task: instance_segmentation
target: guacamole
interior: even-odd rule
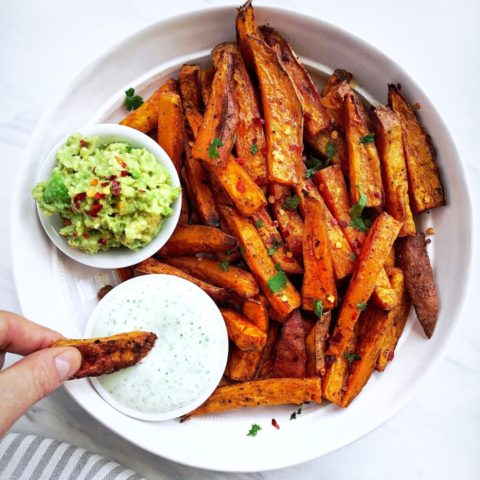
[[[83,137],[77,133],[69,137],[65,145],[60,148],[56,155],[56,164],[49,179],[35,186],[32,193],[40,208],[46,215],[60,214],[65,222],[59,233],[66,238],[70,246],[92,254],[121,246],[136,250],[150,243],[160,230],[164,218],[172,214],[171,205],[180,193],[180,187],[172,187],[170,175],[153,154],[142,148],[134,148],[127,143],[119,142],[101,145],[97,137]]]

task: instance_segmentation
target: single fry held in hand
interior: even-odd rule
[[[319,402],[323,397],[343,408],[349,405],[377,371],[381,373],[392,359],[412,304],[428,338],[433,334],[439,307],[425,236],[417,232],[415,214],[446,204],[434,149],[417,111],[395,85],[388,85],[388,104],[371,107],[356,90],[352,73],[336,68],[320,91],[314,75],[294,53],[301,45],[292,44],[271,26],[257,25],[251,0],[239,8],[235,24],[236,40],[213,45],[209,64],[181,66],[177,80],[170,78],[120,122],[154,136],[171,157],[185,185],[181,221],[171,238],[157,254],[128,270],[130,275],[163,274],[180,276],[198,285],[216,302],[222,312],[231,346],[223,380],[208,400],[187,417],[218,413],[242,407]]]

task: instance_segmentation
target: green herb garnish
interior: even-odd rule
[[[314,303],[314,312],[317,317],[321,317],[323,313],[323,302],[320,300],[316,300]]]
[[[372,134],[368,134],[366,135],[361,137],[359,143],[362,144],[367,144],[374,143],[374,140],[375,136],[372,132]]]
[[[255,221],[255,227],[259,228],[263,226],[263,221],[260,219],[259,219]]]
[[[352,252],[349,254],[349,258],[352,260],[356,260],[357,258],[356,254]]]
[[[366,232],[371,224],[371,221],[368,219],[363,219],[360,217],[358,218],[350,221],[349,226],[351,226],[363,232]]]
[[[345,357],[350,364],[355,360],[359,360],[362,358],[357,352],[353,352],[345,351],[344,354]]]
[[[210,159],[217,158],[217,160],[220,156],[218,151],[218,147],[224,146],[222,142],[219,138],[215,137],[212,141],[209,147],[208,154],[208,155]]]
[[[290,420],[294,420],[297,419],[297,415],[303,414],[302,413],[302,409],[301,407],[296,410],[298,411],[293,412],[290,416]]]
[[[336,152],[336,149],[335,144],[329,141],[327,144],[326,149],[326,154],[328,162],[327,164],[330,163],[334,156]]]
[[[287,197],[284,202],[283,207],[290,210],[295,210],[301,202],[300,198],[296,195],[292,195],[292,196]]]
[[[281,242],[279,242],[279,241],[275,239],[274,238],[272,247],[269,248],[267,253],[268,253],[269,256],[271,256],[275,253],[279,246],[281,246]]]
[[[250,147],[250,152],[253,156],[254,155],[258,152],[258,148],[256,144],[252,143]]]
[[[247,436],[255,437],[260,430],[262,429],[260,425],[256,424],[252,424],[252,425],[248,433],[247,432]]]
[[[229,271],[229,263],[227,259],[220,261],[219,264],[220,268],[224,271]]]
[[[350,208],[349,213],[352,220],[360,217],[366,205],[367,200],[367,196],[361,191],[360,187],[357,186],[358,191],[360,195],[358,202]]]
[[[359,302],[361,303],[357,303],[357,306],[356,304],[358,310],[363,311],[367,308],[367,302]]]
[[[130,88],[126,91],[125,92],[125,96],[124,105],[127,110],[130,111],[138,109],[144,102],[142,97],[138,95],[135,95],[135,91],[134,88]]]
[[[275,267],[277,271],[277,273],[266,282],[268,286],[272,292],[273,293],[275,293],[281,290],[285,287],[287,280],[286,274],[285,273],[281,267],[279,263]]]

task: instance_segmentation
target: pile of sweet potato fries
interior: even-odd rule
[[[225,320],[231,346],[224,379],[210,398],[190,416],[255,405],[300,404],[325,398],[345,408],[363,388],[375,369],[381,372],[392,359],[412,304],[428,338],[432,335],[439,309],[424,234],[417,232],[413,216],[446,203],[432,145],[417,115],[418,106],[412,106],[395,85],[388,85],[388,106],[369,107],[351,86],[352,74],[342,69],[335,70],[320,91],[284,37],[270,26],[257,26],[251,1],[240,7],[236,20],[237,43],[223,43],[212,49],[211,66],[183,65],[177,79],[168,79],[136,110],[127,115],[120,123],[152,135],[171,157],[184,184],[181,222],[167,244],[154,257],[121,272],[122,276],[162,273],[180,276],[198,285],[218,303]]]

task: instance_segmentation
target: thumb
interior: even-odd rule
[[[16,420],[36,402],[56,389],[77,371],[81,363],[81,354],[76,348],[68,347],[64,348],[47,348],[34,352],[0,373],[0,403],[2,407],[0,415],[0,435],[6,431]]]

